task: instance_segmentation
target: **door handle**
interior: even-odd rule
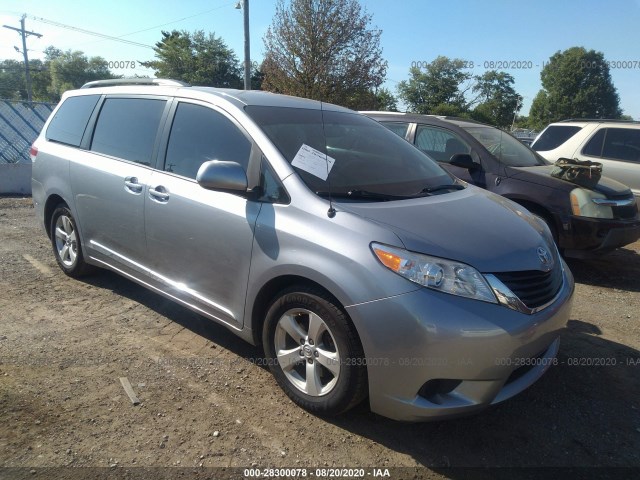
[[[149,189],[149,194],[152,199],[163,203],[169,201],[170,195],[164,186],[157,186]]]
[[[138,183],[138,181],[137,177],[133,177],[129,176],[130,177],[126,177],[124,182],[125,184],[125,190],[130,192],[131,193],[138,194],[142,192],[143,186],[142,184]]]

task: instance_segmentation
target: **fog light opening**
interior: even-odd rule
[[[462,383],[462,380],[452,379],[436,379],[427,381],[418,391],[418,395],[433,403],[440,404],[443,400],[440,396],[450,393]]]

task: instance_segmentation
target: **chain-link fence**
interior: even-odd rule
[[[30,103],[6,100],[0,100],[0,164],[7,163],[19,163],[30,162],[29,148],[40,132],[46,120],[56,104],[39,103],[35,102]]]

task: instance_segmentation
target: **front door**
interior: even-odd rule
[[[164,161],[151,176],[145,209],[145,225],[150,262],[149,269],[154,280],[164,285],[166,291],[198,311],[236,328],[242,327],[255,224],[261,205],[240,195],[206,190],[195,181],[196,175],[202,163],[210,160],[233,161],[240,163],[247,171],[253,144],[241,129],[223,113],[203,104],[183,101],[178,103],[170,128]]]

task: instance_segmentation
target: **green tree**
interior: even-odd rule
[[[542,88],[534,99],[530,113],[530,120],[531,126],[540,129],[550,123],[569,118],[619,118],[622,112],[619,106],[619,96],[611,78],[608,64],[605,62],[603,53],[581,47],[572,47],[562,52],[558,51],[550,59],[543,68],[541,72],[541,78]]]
[[[517,115],[515,119],[514,127],[517,128],[528,129],[530,128],[529,121],[529,116]]]
[[[395,96],[388,89],[383,87],[379,89],[375,95],[376,99],[376,110],[383,111],[391,111],[396,112],[398,111],[397,100]]]
[[[514,120],[514,115],[521,109],[522,98],[514,89],[514,79],[509,73],[492,70],[484,73],[483,75],[474,77],[476,82],[471,90],[478,95],[471,103],[477,103],[475,107],[471,112],[471,117],[477,120],[502,128],[507,128],[511,126]]]
[[[174,30],[170,32],[162,31],[162,40],[154,46],[156,60],[140,62],[143,66],[154,69],[157,77],[170,78],[187,82],[194,85],[230,88],[242,88],[243,83],[241,67],[235,54],[220,37],[216,37],[214,33],[205,34],[203,30],[192,32]],[[254,79],[259,82],[259,76]]]
[[[357,109],[370,107],[372,92],[383,83],[388,63],[383,59],[380,44],[381,31],[369,28],[372,18],[361,7],[357,0],[292,0],[286,8],[283,1],[279,0],[273,21],[264,38],[265,59],[262,65],[264,76],[263,88],[271,91],[331,102]]]
[[[47,90],[51,99],[57,101],[66,90],[80,88],[83,84],[91,81],[116,78],[120,76],[113,75],[110,71],[106,60],[98,56],[89,58],[81,51],[71,51],[61,52],[54,48],[50,56],[51,60],[45,62],[48,67],[51,82]]]
[[[439,56],[423,68],[412,67],[409,72],[410,76],[409,80],[400,82],[398,86],[398,95],[411,112],[426,114],[439,114],[458,115],[468,110],[468,105],[465,95],[471,86],[469,82],[473,77],[470,73],[464,71],[466,62],[460,59],[451,59],[443,56]]]
[[[14,100],[22,100],[27,98],[26,87],[23,62],[16,61],[16,60],[7,59],[0,62],[0,98]]]

